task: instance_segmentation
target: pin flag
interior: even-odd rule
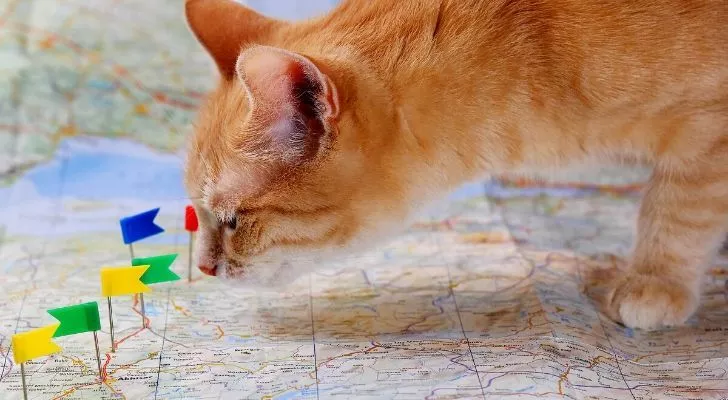
[[[102,268],[100,272],[101,282],[102,296],[106,296],[109,310],[109,317],[112,348],[113,353],[115,350],[114,333],[112,311],[111,297],[131,294],[144,293],[150,291],[150,288],[141,282],[141,276],[146,272],[149,267],[148,265],[141,266],[122,267],[112,268]]]
[[[178,280],[181,278],[169,269],[177,257],[177,254],[169,254],[159,256],[144,258],[135,258],[132,262],[132,266],[149,266],[139,280],[144,284],[150,284],[168,282]]]
[[[82,333],[91,332],[93,333],[99,377],[102,382],[103,380],[97,332],[101,329],[98,304],[96,301],[48,310],[48,313],[60,322],[60,325],[53,335],[54,338]]]
[[[135,258],[134,257],[132,244],[138,241],[164,232],[164,229],[154,223],[154,220],[158,214],[160,209],[156,208],[136,215],[123,218],[120,221],[121,230],[124,243],[130,246],[131,259]]]
[[[135,257],[133,247],[133,243],[140,240],[162,233],[164,229],[154,223],[154,220],[158,214],[160,209],[156,208],[151,210],[121,219],[120,224],[124,243],[128,245],[132,261]],[[139,293],[142,318],[142,327],[146,328],[146,323],[145,306],[143,294]]]
[[[60,324],[57,323],[14,335],[11,340],[14,361],[20,365],[21,371],[21,376],[24,398],[28,399],[25,375],[25,363],[32,359],[56,353],[62,351],[61,347],[51,340],[53,336]]]
[[[188,257],[188,282],[192,282],[192,256],[193,250],[194,232],[198,231],[199,225],[198,220],[195,209],[192,205],[187,205],[185,211],[185,228],[189,233],[190,238],[189,242]]]

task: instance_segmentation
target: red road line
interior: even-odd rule
[[[538,180],[526,179],[507,179],[500,179],[501,182],[518,187],[536,187],[559,188],[593,189],[608,192],[625,193],[637,191],[643,188],[645,184],[626,184],[622,185],[614,184],[615,185],[607,184],[593,184],[577,182],[564,182],[560,183],[542,182]]]
[[[111,357],[109,353],[106,353],[105,356],[105,361],[103,365],[102,366],[102,382],[104,382],[106,381],[107,373],[107,368],[110,363],[111,359]]]

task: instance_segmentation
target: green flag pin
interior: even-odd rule
[[[99,374],[99,378],[103,381],[98,340],[96,331],[101,329],[99,312],[97,302],[86,303],[48,310],[48,313],[60,322],[60,326],[56,330],[53,337],[59,337],[89,332],[93,333],[96,352],[97,363]]]
[[[49,314],[58,320],[61,324],[55,332],[53,337],[61,337],[81,333],[97,331],[101,329],[99,312],[97,302],[89,302],[76,305],[48,310]]]
[[[177,254],[168,254],[159,256],[144,258],[137,258],[133,259],[132,264],[134,266],[149,265],[149,267],[143,275],[141,276],[140,281],[145,284],[150,284],[168,282],[178,280],[181,278],[169,269],[177,257]]]
[[[148,265],[149,267],[139,280],[144,284],[150,284],[168,282],[181,279],[178,275],[171,271],[170,268],[177,256],[177,254],[169,254],[159,256],[143,258],[132,258],[132,266],[139,266]],[[146,328],[146,319],[144,311],[144,301],[143,294],[140,294],[140,301],[143,319],[143,328]]]

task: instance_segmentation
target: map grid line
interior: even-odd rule
[[[171,302],[171,296],[172,288],[167,289],[167,298],[165,312],[165,318],[164,327],[162,335],[162,342],[160,350],[158,368],[157,373],[157,377],[155,385],[154,399],[157,399],[158,395],[159,386],[161,373],[161,368],[162,364],[164,347],[166,340],[167,327],[168,323],[169,310],[169,306]]]
[[[617,368],[622,379],[633,400],[636,400],[636,397],[633,392],[631,387],[628,382],[622,370],[622,367],[620,361],[609,334],[609,332],[606,328],[601,314],[602,313],[596,312],[597,318],[601,327],[604,332],[610,350],[617,366]],[[593,300],[589,298],[587,300],[594,308],[595,306]],[[581,274],[579,274],[580,278],[581,280]]]
[[[169,309],[171,301],[171,294],[174,288],[170,287],[167,291],[167,298],[166,302],[164,326],[162,334],[162,343],[160,349],[157,377],[155,385],[154,399],[157,399],[158,395],[161,373],[161,367],[163,358],[164,346],[166,342],[166,337],[168,325]],[[180,248],[179,239],[179,235],[174,235],[173,244],[174,242],[174,252],[179,253]],[[175,231],[179,231],[181,229],[183,222],[183,217],[176,218]],[[192,244],[189,242],[188,246]]]
[[[470,342],[464,327],[459,307],[453,287],[453,283],[450,264],[445,257],[442,243],[437,237],[434,241],[437,245],[440,262],[445,263],[448,281],[448,292],[452,297],[461,332],[465,341],[473,366],[480,390],[484,400],[486,399],[485,390],[479,373]],[[434,227],[429,230],[430,239],[432,240],[432,237],[435,231]]]
[[[470,357],[473,364],[473,368],[477,378],[478,383],[480,387],[483,399],[486,399],[484,388],[482,382],[472,350],[469,339],[465,331],[456,297],[455,293],[452,287],[452,281],[450,268],[448,263],[447,269],[449,288],[450,293],[453,299],[454,304],[456,313],[461,329],[461,331],[465,340]]]
[[[309,303],[311,322],[311,330],[313,347],[314,363],[315,382],[316,388],[316,396],[317,400],[319,399],[319,384],[317,363],[316,344],[315,330],[314,311],[314,307],[312,289],[312,280],[311,273],[309,273]]]

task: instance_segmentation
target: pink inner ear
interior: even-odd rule
[[[249,141],[249,149],[261,155],[268,151],[283,160],[293,161],[309,155],[314,155],[326,130],[325,125],[332,119],[332,114],[338,110],[338,105],[331,103],[337,101],[333,84],[310,60],[293,52],[266,46],[254,46],[241,54],[237,62],[236,69],[238,76],[248,91],[251,103],[250,126],[263,131],[253,132],[258,139]]]
[[[254,100],[259,101],[265,101],[266,105],[275,106],[291,103],[291,96],[295,80],[303,74],[303,66],[300,61],[283,51],[270,48],[257,47],[245,52],[239,59],[237,68],[239,77],[248,87]]]
[[[285,116],[286,115],[280,117],[272,123],[269,129],[270,134],[274,142],[280,146],[279,151],[285,151],[285,148],[290,140],[295,140],[294,138],[298,136],[297,132],[297,128],[294,122],[295,117]]]
[[[296,124],[297,113],[295,108],[294,89],[297,80],[304,79],[303,66],[300,61],[284,52],[275,49],[261,48],[250,52],[238,62],[238,73],[240,77],[246,84],[251,95],[256,113],[266,120],[267,131],[275,152],[285,158],[298,156],[296,142],[302,134]]]

